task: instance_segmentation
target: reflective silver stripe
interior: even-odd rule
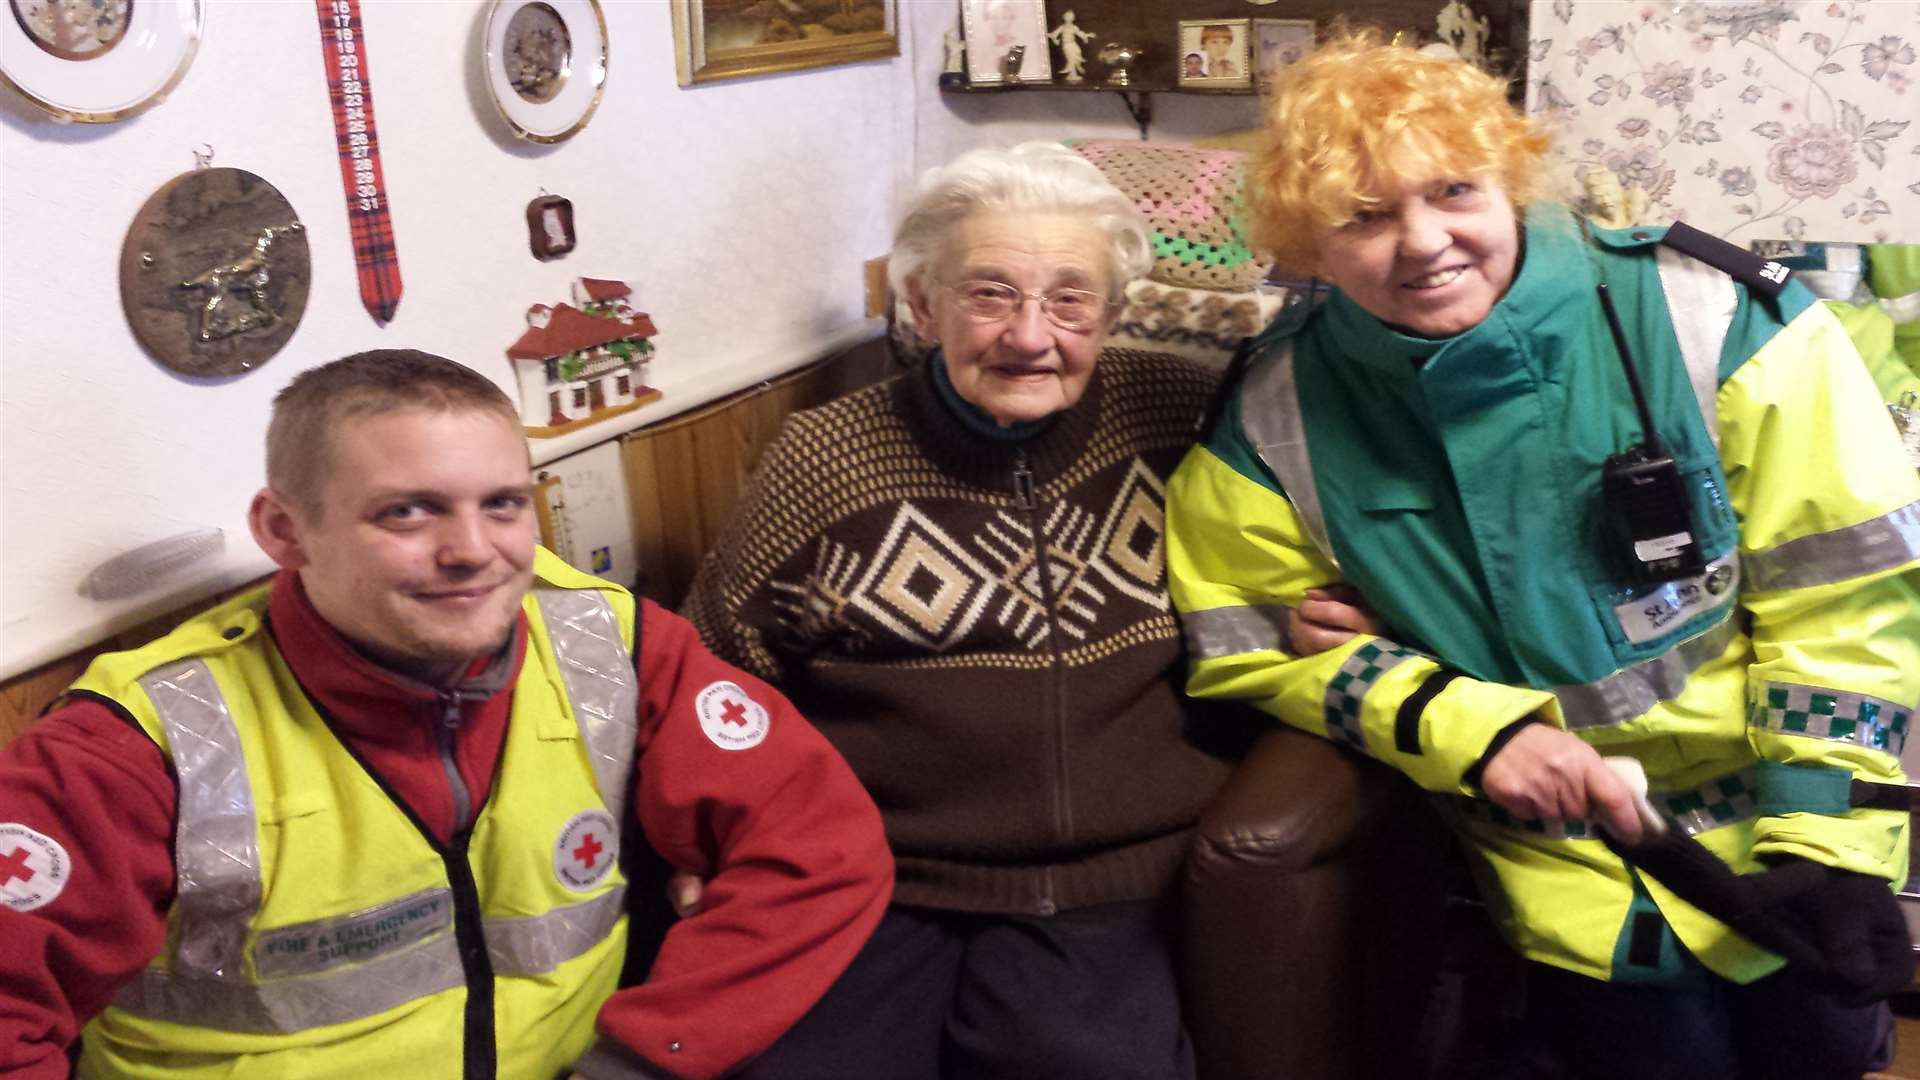
[[[204,978],[149,969],[124,989],[114,1002],[119,1008],[146,1017],[231,1032],[282,1034],[369,1017],[416,999],[466,985],[455,938],[449,929],[395,951],[375,956],[343,955],[332,958],[323,968],[252,984],[230,978]],[[532,917],[486,920],[483,931],[496,975],[537,977],[603,942],[624,913],[624,885],[594,899]]]
[[[1678,697],[1692,673],[1724,652],[1740,632],[1738,621],[1730,617],[1661,654],[1592,683],[1567,685],[1552,688],[1560,703],[1569,730],[1622,724],[1642,715],[1660,703]]]
[[[1414,652],[1382,639],[1376,639],[1365,644],[1350,655],[1327,685],[1324,701],[1324,711],[1329,739],[1365,752],[1362,720],[1363,699],[1384,673],[1415,656]]]
[[[167,737],[178,784],[177,822],[175,843],[177,935],[171,966],[183,974],[216,978],[244,978],[245,937],[262,895],[254,798],[238,733],[220,689],[204,661],[193,658],[151,670],[138,681],[152,703]]]
[[[630,782],[637,729],[638,686],[634,663],[623,640],[617,616],[609,600],[598,591],[540,587],[534,591],[577,724],[585,741],[601,796],[617,822],[624,826],[624,810]]]
[[[1313,473],[1296,381],[1292,344],[1284,341],[1273,348],[1264,362],[1256,365],[1247,380],[1242,400],[1242,423],[1263,462],[1273,471],[1317,547],[1329,561],[1337,565],[1328,535]]]
[[[1717,448],[1719,440],[1717,417],[1718,372],[1721,353],[1739,299],[1731,277],[1699,260],[1660,244],[1655,248],[1658,271],[1665,296],[1670,321],[1687,368],[1689,379],[1708,433]]]
[[[1264,604],[1215,608],[1181,613],[1181,620],[1190,660],[1203,660],[1264,650],[1292,651],[1289,630],[1294,610],[1286,605]]]
[[[1669,793],[1649,792],[1649,800],[1686,834],[1694,835],[1757,816],[1758,769],[1749,767],[1714,779],[1690,791]]]
[[[1904,749],[1913,709],[1873,696],[1799,684],[1765,683],[1749,714],[1749,724],[1755,727],[1826,740],[1850,742],[1898,756]]]
[[[1895,323],[1903,323],[1920,321],[1920,290],[1898,297],[1880,298],[1878,304],[1886,312]]]
[[[252,951],[255,978],[268,981],[296,975],[308,975],[405,950],[454,930],[454,903],[450,889],[434,888],[357,912],[262,930],[255,936]]]
[[[368,1017],[428,995],[465,985],[455,937],[448,932],[417,946],[313,975],[297,976],[254,984],[230,978],[205,978],[148,969],[121,991],[114,1004],[132,1014],[182,1024],[240,1033],[281,1034]]]
[[[1894,568],[1920,558],[1920,500],[1876,518],[1836,530],[1800,537],[1746,558],[1745,564],[1749,590],[1759,592],[1820,586]]]
[[[618,885],[599,897],[534,916],[486,920],[483,926],[491,961],[495,974],[529,976],[544,974],[586,952],[605,939],[624,913],[625,885]]]

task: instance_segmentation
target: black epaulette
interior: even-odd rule
[[[1739,283],[1770,301],[1777,300],[1792,274],[1791,268],[1777,261],[1763,257],[1729,242],[1680,222],[1675,222],[1669,226],[1661,243],[1726,273]]]

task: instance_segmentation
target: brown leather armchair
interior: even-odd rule
[[[1262,735],[1236,769],[1197,829],[1183,885],[1183,995],[1201,1080],[1334,1080],[1431,1075],[1432,1061],[1422,1062],[1420,1046],[1433,1047],[1432,1032],[1421,1033],[1441,960],[1449,883],[1455,880],[1450,837],[1416,787],[1395,772],[1311,735],[1280,728]]]

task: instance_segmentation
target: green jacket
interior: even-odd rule
[[[1512,942],[1529,957],[1597,977],[1659,983],[1677,970],[1676,938],[1713,971],[1745,983],[1780,963],[1612,856],[1581,821],[1553,827],[1509,819],[1464,779],[1500,730],[1530,715],[1575,732],[1607,753],[1638,757],[1663,808],[1740,871],[1757,869],[1756,855],[1791,854],[1897,881],[1906,877],[1906,814],[1847,806],[1848,780],[1903,781],[1897,755],[1920,694],[1920,478],[1903,468],[1894,428],[1843,329],[1806,291],[1791,286],[1776,303],[1751,296],[1717,271],[1657,245],[1661,230],[1599,231],[1588,245],[1563,211],[1541,210],[1527,224],[1525,263],[1509,292],[1477,328],[1441,342],[1399,336],[1338,293],[1309,317],[1270,329],[1209,442],[1189,455],[1169,487],[1169,572],[1192,657],[1191,694],[1240,700],[1388,762],[1437,794],[1475,852],[1484,888]],[[1628,585],[1606,555],[1598,491],[1604,458],[1639,439],[1639,426],[1593,291],[1603,277],[1619,308],[1657,425],[1689,483],[1706,572],[1655,588]],[[1358,586],[1393,631],[1304,658],[1288,651],[1285,620],[1307,589],[1343,580]]]

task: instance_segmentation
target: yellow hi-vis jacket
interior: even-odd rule
[[[177,890],[162,954],[85,1029],[80,1074],[90,1078],[298,1077],[549,1078],[561,1073],[593,1043],[595,1014],[614,989],[626,951],[625,881],[616,861],[635,744],[634,600],[621,589],[573,570],[542,549],[525,607],[530,636],[491,796],[471,828],[444,847],[430,841],[332,734],[261,627],[268,592],[262,588],[195,619],[143,649],[101,657],[74,687],[119,702],[170,757],[178,777]],[[605,863],[598,873],[562,872],[568,836]]]
[[[1852,804],[1851,782],[1902,783],[1899,754],[1920,692],[1920,478],[1904,465],[1894,428],[1858,357],[1830,312],[1797,287],[1766,303],[1706,265],[1654,246],[1659,230],[1599,231],[1593,246],[1543,212],[1527,225],[1526,262],[1507,294],[1478,327],[1441,342],[1401,337],[1338,294],[1306,320],[1269,330],[1209,441],[1191,452],[1169,485],[1169,583],[1188,641],[1193,695],[1241,701],[1390,764],[1433,793],[1468,843],[1484,894],[1510,942],[1529,958],[1601,979],[1669,985],[1682,968],[1676,941],[1721,977],[1749,983],[1781,963],[1613,855],[1584,823],[1518,822],[1481,798],[1465,778],[1498,732],[1529,716],[1574,732],[1605,754],[1632,755],[1645,766],[1657,805],[1739,872],[1759,870],[1758,856],[1796,856],[1897,882],[1907,875],[1907,813]],[[1600,466],[1640,430],[1593,289],[1603,274],[1619,303],[1653,410],[1686,480],[1707,569],[1690,579],[1651,587],[1620,580],[1598,534]],[[1291,651],[1286,626],[1307,590],[1345,580],[1357,585],[1393,631],[1306,657]]]

